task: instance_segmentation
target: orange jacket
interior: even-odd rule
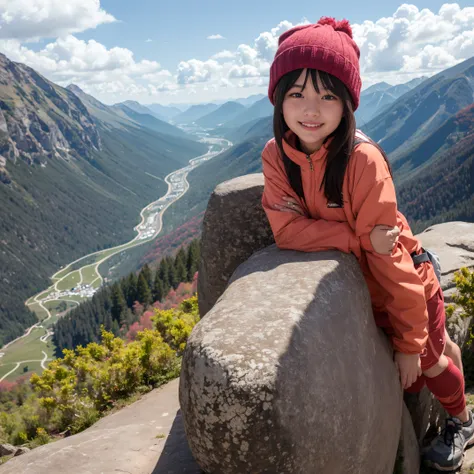
[[[295,148],[295,135],[289,130],[283,143],[285,154],[301,167],[302,183],[306,203],[300,199],[290,186],[275,139],[271,139],[265,146],[262,155],[265,183],[262,203],[272,229],[277,246],[282,249],[291,249],[309,252],[333,249],[355,254],[359,261],[370,292],[374,312],[386,312],[395,333],[391,341],[395,350],[410,354],[422,353],[427,339],[428,316],[426,302],[440,288],[431,263],[423,263],[415,268],[410,254],[421,251],[421,242],[414,237],[404,216],[398,211],[394,186],[390,173],[384,158],[375,146],[368,143],[361,143],[355,147],[348,164],[343,184],[343,208],[331,206],[320,187],[324,172],[328,143],[309,156]],[[370,241],[370,232],[378,224],[400,227],[400,234],[398,244],[390,256],[375,253]],[[281,203],[284,195],[294,197],[305,212],[305,216],[277,210],[272,206]]]

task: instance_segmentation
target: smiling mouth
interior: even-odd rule
[[[319,123],[313,123],[303,122],[299,122],[300,125],[307,129],[311,130],[315,130],[320,129],[323,124]]]

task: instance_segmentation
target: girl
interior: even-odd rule
[[[440,470],[451,470],[461,466],[465,447],[474,443],[474,425],[471,412],[466,408],[462,370],[459,348],[446,337],[443,295],[431,263],[427,261],[415,265],[412,257],[424,253],[419,240],[414,237],[404,216],[398,211],[390,166],[382,148],[356,130],[354,113],[359,104],[361,81],[359,69],[359,50],[352,38],[351,28],[347,20],[337,22],[332,18],[322,18],[317,24],[298,26],[282,34],[279,39],[279,46],[270,70],[269,97],[274,107],[274,138],[267,143],[262,154],[265,183],[262,202],[278,247],[309,252],[332,249],[354,254],[359,261],[370,292],[376,322],[390,337],[403,388],[419,392],[425,383],[451,416],[442,435],[435,439],[425,457],[426,462]]]

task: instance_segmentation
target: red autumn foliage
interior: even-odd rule
[[[135,315],[141,317],[143,313],[144,309],[144,307],[140,302],[136,301],[135,301],[133,305],[133,309],[132,310]]]
[[[10,382],[6,380],[4,380],[0,382],[0,392],[5,392],[10,391],[16,387],[18,383],[14,382]]]
[[[145,311],[142,315],[139,321],[134,323],[129,327],[128,331],[125,336],[126,342],[130,342],[136,339],[137,333],[146,329],[153,329],[153,324],[151,318],[153,315],[153,311]]]

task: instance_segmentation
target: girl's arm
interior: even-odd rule
[[[360,240],[361,246],[365,251],[369,267],[374,277],[389,295],[386,302],[387,311],[395,332],[392,343],[397,351],[409,354],[420,354],[426,344],[428,317],[423,283],[415,270],[411,255],[399,242],[390,255],[382,255],[374,252],[370,239],[370,233],[375,225],[385,225],[393,227],[397,225],[397,204],[394,186],[387,164],[377,148],[369,144],[362,144],[357,149],[351,159],[351,180],[352,184],[351,203],[353,212],[356,217],[356,235]]]
[[[293,249],[308,252],[337,249],[347,253],[353,253],[360,259],[360,244],[349,224],[345,222],[329,222],[322,219],[317,220],[291,212],[283,212],[275,208],[276,205],[282,205],[282,196],[290,196],[305,210],[305,205],[289,184],[283,164],[275,162],[278,158],[269,152],[267,144],[262,154],[263,170],[265,181],[262,204],[272,229],[277,246],[282,249]]]

